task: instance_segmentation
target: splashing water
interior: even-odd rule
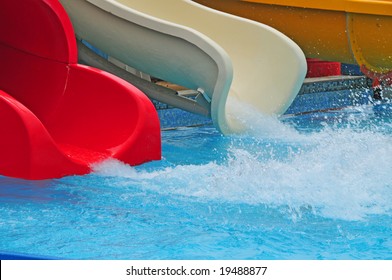
[[[392,153],[392,136],[384,131],[385,127],[390,127],[390,123],[375,124],[377,119],[369,120],[369,108],[364,108],[359,117],[352,116],[360,112],[339,112],[340,116],[329,113],[313,117],[313,123],[317,117],[320,121],[318,131],[314,132],[301,133],[290,125],[272,117],[265,118],[253,126],[248,136],[234,136],[219,140],[228,142],[220,152],[222,160],[212,160],[202,164],[176,165],[153,171],[137,170],[112,160],[95,167],[97,174],[123,177],[141,181],[143,188],[165,194],[171,194],[208,200],[267,205],[274,207],[286,206],[290,209],[299,212],[303,208],[311,209],[316,214],[326,217],[353,220],[362,219],[369,215],[390,213],[392,208],[392,162],[389,157]],[[249,109],[247,115],[246,121],[250,121]],[[366,122],[362,122],[359,118],[366,118]],[[347,119],[344,125],[342,117]],[[378,126],[384,124],[384,129]]]
[[[0,189],[0,250],[73,258],[114,259],[229,259],[234,257],[240,259],[392,259],[392,242],[388,239],[392,233],[392,140],[392,107],[389,103],[297,116],[285,116],[280,119],[255,115],[248,107],[242,119],[251,128],[246,135],[221,136],[213,127],[186,128],[162,132],[163,146],[163,160],[135,167],[131,167],[115,160],[109,160],[94,166],[94,174],[32,183],[0,177],[0,184],[13,187]]]

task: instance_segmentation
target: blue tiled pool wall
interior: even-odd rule
[[[302,87],[298,95],[286,112],[286,114],[294,114],[330,109],[335,109],[343,107],[361,105],[370,103],[372,100],[371,96],[372,92],[368,79],[362,75],[357,77],[344,77],[337,79],[327,79],[323,81],[312,82],[306,81]]]
[[[341,91],[325,92],[321,92],[310,94],[298,95],[292,104],[286,112],[286,114],[296,114],[331,109],[336,109],[349,106],[353,106],[367,104],[371,102],[369,96],[370,90],[365,90],[360,92],[356,92],[352,90],[343,90]]]
[[[157,110],[161,125],[161,129],[168,129],[180,127],[184,127],[197,126],[211,124],[212,122],[210,118],[205,117],[195,114],[176,108],[167,108],[165,109],[159,109]]]
[[[364,74],[361,71],[359,66],[358,65],[354,65],[350,64],[341,63],[341,74],[344,75],[362,76]]]

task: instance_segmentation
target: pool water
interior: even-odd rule
[[[285,117],[279,119],[259,117],[247,135],[222,136],[212,127],[207,126],[163,131],[163,160],[136,167],[130,167],[113,160],[95,166],[92,174],[45,181],[27,181],[0,177],[0,251],[14,252],[70,259],[301,259],[392,259],[392,104],[380,104],[345,108],[340,110]]]

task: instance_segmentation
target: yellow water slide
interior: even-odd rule
[[[212,8],[261,22],[277,29],[295,41],[302,49],[307,57],[353,64],[357,64],[375,73],[384,74],[392,71],[392,0],[194,0],[194,1]]]

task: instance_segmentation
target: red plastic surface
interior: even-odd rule
[[[315,59],[307,59],[307,64],[308,68],[306,77],[309,78],[315,77],[334,76],[341,75],[341,63],[337,62],[321,61],[323,60]]]
[[[45,58],[66,63],[77,63],[77,48],[72,25],[68,16],[60,3],[56,0],[0,0],[0,41],[10,46],[34,55]]]
[[[136,165],[151,160],[159,160],[161,156],[160,130],[158,116],[150,100],[136,88],[111,74],[89,67],[77,64],[77,51],[72,26],[64,10],[57,0],[0,0],[0,174],[19,178],[32,179],[56,178],[68,175],[89,173],[92,163],[111,157],[116,158],[132,165]]]

